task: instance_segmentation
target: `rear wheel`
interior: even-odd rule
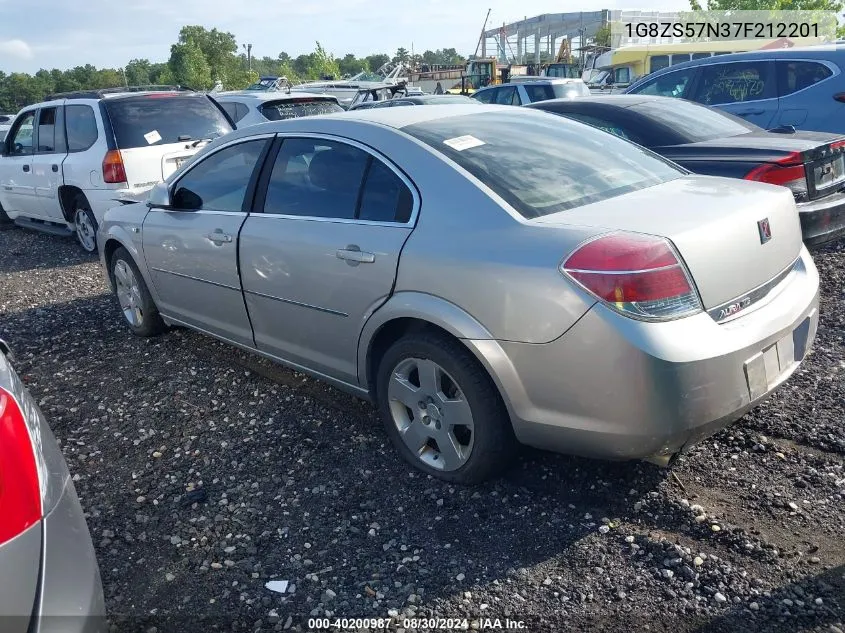
[[[96,252],[97,248],[97,234],[98,224],[94,215],[85,197],[80,195],[74,200],[73,207],[73,217],[77,238],[80,244],[85,251],[91,253]]]
[[[377,385],[378,403],[386,430],[394,446],[409,463],[426,473],[443,480],[464,484],[478,483],[505,470],[511,463],[517,445],[506,409],[494,384],[482,366],[461,343],[445,335],[432,332],[411,335],[399,340],[385,354],[380,364]]]
[[[110,270],[114,283],[116,295],[123,315],[134,334],[144,337],[156,336],[165,330],[165,325],[157,309],[141,274],[134,261],[125,248],[121,247],[116,250],[111,259]]]

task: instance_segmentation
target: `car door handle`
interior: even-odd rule
[[[29,172],[30,170],[30,166],[28,165],[23,165],[22,168],[24,172]]]
[[[59,170],[59,169],[58,165],[54,164],[51,167],[52,171],[54,172],[58,172]]]
[[[205,236],[210,241],[216,244],[228,243],[232,242],[232,238],[229,234],[224,234],[220,228],[211,233]]]
[[[373,253],[361,251],[360,248],[355,245],[350,245],[345,249],[338,249],[336,252],[336,256],[340,259],[353,263],[373,263],[375,260],[375,254]]]

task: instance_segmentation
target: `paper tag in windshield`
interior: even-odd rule
[[[143,135],[148,144],[153,144],[158,142],[162,140],[161,136],[156,129]]]
[[[462,136],[444,140],[444,144],[445,144],[458,151],[462,151],[481,146],[486,144],[482,141],[471,135]]]

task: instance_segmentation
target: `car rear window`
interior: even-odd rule
[[[233,129],[221,110],[217,107],[205,96],[161,94],[153,94],[106,100],[106,107],[119,149],[127,149],[195,140],[216,138],[229,132]]]
[[[674,144],[702,142],[718,138],[732,137],[760,130],[758,127],[730,114],[680,99],[664,100],[650,99],[630,106],[630,109],[647,117],[662,127],[670,131],[676,138],[672,139]]]
[[[519,108],[516,112],[486,112],[431,120],[407,126],[403,130],[451,159],[485,184],[526,218],[535,218],[596,202],[660,184],[681,177],[685,172],[650,151],[586,125],[546,113]]]
[[[331,100],[292,101],[285,100],[280,101],[274,101],[266,103],[261,107],[261,111],[264,117],[272,121],[318,115],[345,111],[337,103]]]

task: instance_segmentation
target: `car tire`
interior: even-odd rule
[[[436,478],[459,484],[476,484],[504,472],[514,459],[517,445],[508,412],[495,385],[483,367],[464,345],[444,334],[424,331],[403,337],[389,348],[380,361],[377,376],[377,402],[386,431],[397,451],[414,467]]]
[[[90,208],[89,204],[84,196],[80,195],[73,200],[72,213],[77,240],[82,248],[89,253],[95,253],[97,250],[97,236],[98,224],[93,212]]]
[[[14,227],[14,221],[10,218],[1,205],[0,206],[0,231],[7,230]]]
[[[165,323],[161,317],[142,276],[136,264],[125,248],[119,247],[112,256],[109,265],[109,271],[121,311],[131,331],[136,335],[142,337],[150,337],[158,335],[166,330]]]

